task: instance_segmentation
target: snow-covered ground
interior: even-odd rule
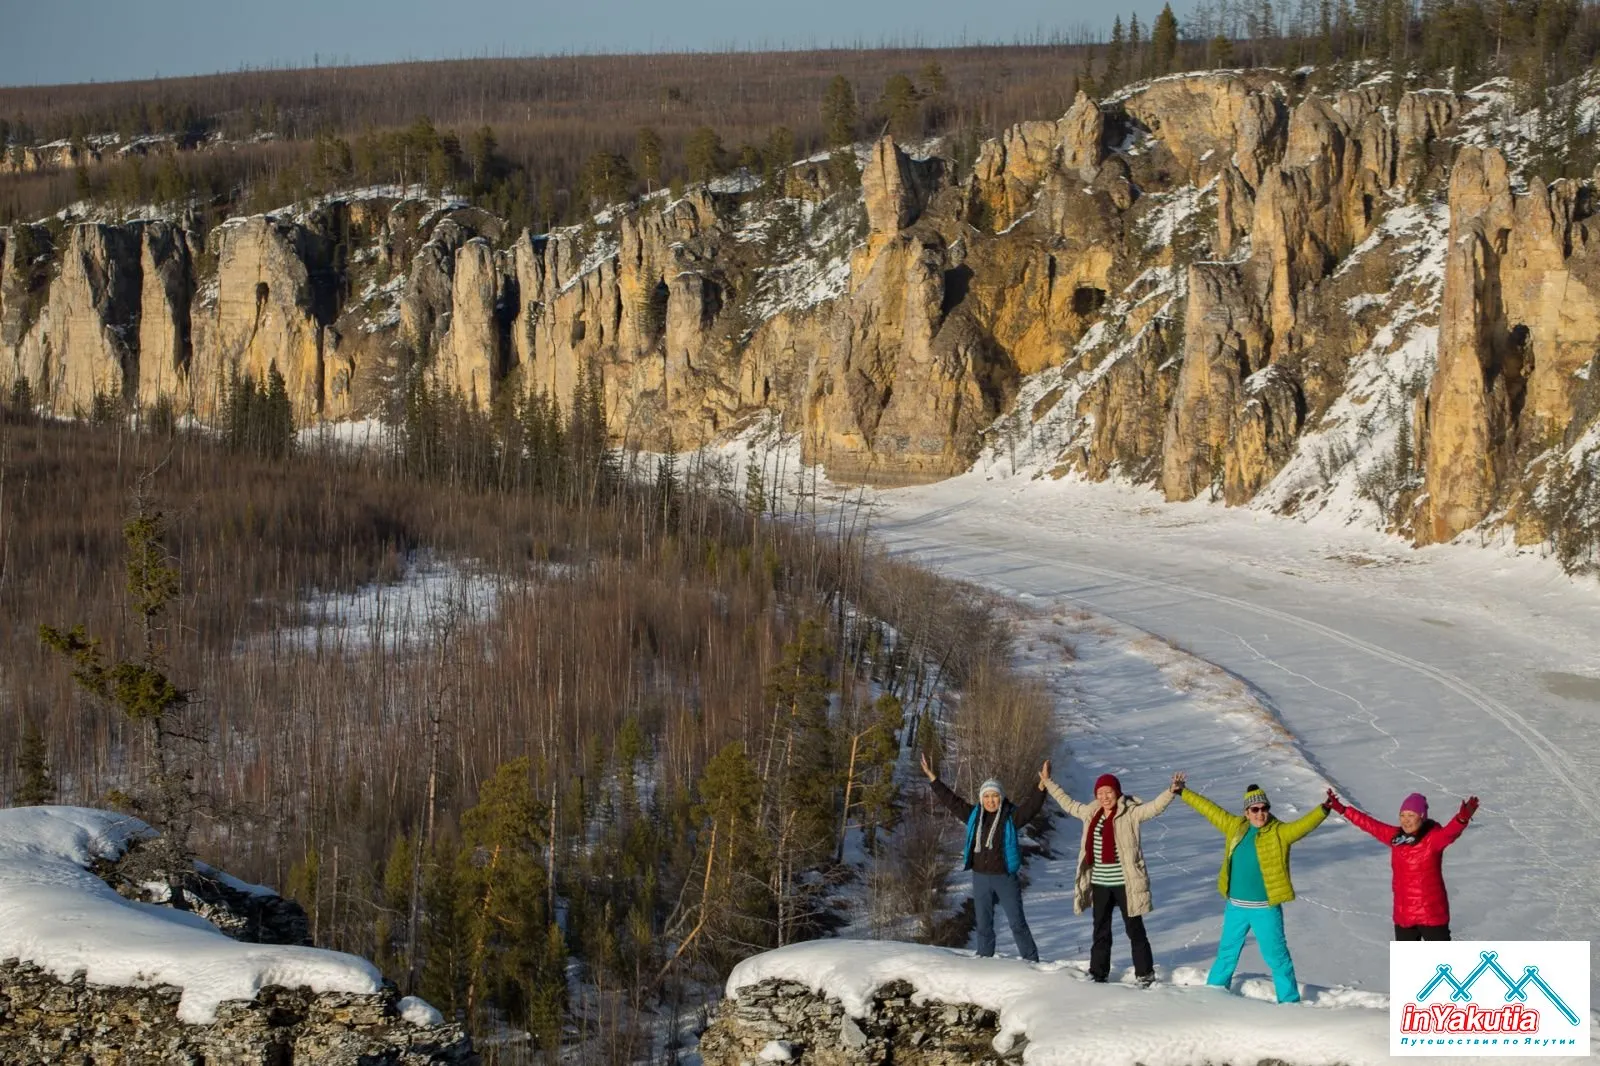
[[[307,987],[315,991],[373,994],[382,990],[382,976],[372,964],[354,955],[312,948],[248,944],[233,940],[197,914],[126,900],[88,869],[94,859],[121,856],[129,841],[150,832],[138,819],[101,810],[47,806],[0,810],[0,959],[21,959],[66,980],[81,972],[93,985],[171,985],[183,989],[177,1016],[188,1023],[210,1023],[220,1002],[251,999],[264,986]],[[427,1004],[415,1001],[407,1018],[429,1018]]]
[[[1457,939],[1600,939],[1600,595],[1593,582],[1568,579],[1549,560],[1463,545],[1414,550],[1397,540],[1328,521],[1302,522],[1199,503],[1168,505],[1153,493],[1112,484],[988,479],[978,471],[938,485],[877,493],[874,528],[890,547],[1013,597],[1026,609],[1018,631],[1023,662],[1057,693],[1070,754],[1055,776],[1080,797],[1103,769],[1119,773],[1128,791],[1150,795],[1181,768],[1198,790],[1236,809],[1246,784],[1261,783],[1284,818],[1307,810],[1330,784],[1349,802],[1391,820],[1406,793],[1423,791],[1441,821],[1470,793],[1484,804],[1470,830],[1446,855]],[[1285,910],[1299,977],[1310,984],[1386,991],[1391,924],[1388,855],[1382,846],[1336,817],[1294,850],[1294,879],[1300,899]],[[1221,837],[1188,808],[1176,805],[1144,834],[1157,908],[1147,924],[1162,968],[1208,965],[1218,936],[1221,904],[1214,887]],[[1046,958],[1083,959],[1089,942],[1088,918],[1070,916],[1071,855],[1057,863],[1034,863],[1029,898],[1036,935]],[[1069,662],[1044,634],[1065,629],[1078,654]],[[1258,955],[1247,947],[1243,970],[1265,974]],[[1064,853],[1075,823],[1064,823],[1056,847]],[[1119,932],[1118,966],[1129,965]]]
[[[729,975],[728,993],[772,976],[798,982],[838,997],[849,1014],[864,1015],[874,990],[895,979],[911,979],[921,998],[949,1003],[973,1003],[1000,1014],[996,1049],[1004,1052],[1025,1036],[1024,1061],[1030,1066],[1192,1066],[1196,1063],[1277,1061],[1362,1066],[1388,1062],[1387,997],[1373,992],[1309,988],[1303,1005],[1280,1007],[1271,1000],[1270,984],[1238,998],[1204,986],[1204,970],[1180,968],[1172,984],[1149,988],[1091,985],[1080,961],[1053,961],[1034,966],[1003,958],[977,959],[968,952],[888,941],[820,940],[795,945],[748,959]]]
[[[1264,785],[1280,817],[1293,818],[1321,800],[1325,788],[1390,821],[1407,792],[1423,791],[1442,822],[1469,793],[1482,797],[1480,813],[1445,858],[1456,939],[1600,940],[1600,585],[1563,576],[1553,562],[1506,546],[1450,545],[1415,551],[1400,540],[1346,525],[1330,512],[1307,521],[1196,502],[1174,505],[1127,485],[1005,477],[1002,463],[936,485],[870,493],[873,530],[892,550],[1014,598],[1019,664],[1054,694],[1065,737],[1054,775],[1074,796],[1086,799],[1099,772],[1119,773],[1126,790],[1149,799],[1181,768],[1194,788],[1236,811],[1248,783]],[[1147,992],[1134,987],[1125,933],[1116,922],[1112,986],[1087,982],[1090,917],[1071,913],[1078,823],[1057,812],[1052,854],[1029,860],[1026,906],[1044,965],[908,945],[836,941],[798,946],[750,960],[730,976],[728,991],[766,976],[788,976],[855,1003],[891,977],[909,978],[927,998],[977,1002],[1001,1011],[1005,1033],[1028,1035],[1026,1062],[1184,1064],[1201,1061],[1387,1062],[1388,947],[1392,924],[1388,850],[1336,816],[1294,848],[1293,876],[1299,898],[1284,909],[1305,1005],[1279,1006],[1253,940],[1243,955],[1231,996],[1202,987],[1219,934],[1221,835],[1180,802],[1143,832],[1156,907],[1146,920],[1162,984]],[[1000,951],[1013,950],[1001,921]]]

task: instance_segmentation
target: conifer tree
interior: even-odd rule
[[[773,795],[764,806],[770,823],[768,833],[775,846],[770,885],[776,908],[779,945],[801,936],[814,908],[814,886],[800,875],[826,861],[834,852],[837,809],[843,785],[838,746],[829,717],[831,683],[827,662],[829,650],[821,623],[807,618],[784,648],[782,656],[766,684],[766,699],[777,732],[770,740],[776,761],[768,776]]]
[[[473,188],[479,192],[486,191],[493,185],[497,176],[496,172],[498,141],[492,128],[486,125],[474,132],[469,147],[469,164]]]
[[[412,971],[412,960],[408,957],[409,937],[405,934],[411,896],[414,859],[411,838],[402,832],[393,842],[383,867],[382,892],[382,909],[375,924],[375,935],[378,947],[378,964],[385,974],[397,980],[405,980]]]
[[[1172,71],[1176,57],[1179,37],[1179,27],[1169,2],[1164,7],[1154,23],[1151,39],[1153,58],[1152,75],[1161,76]]]
[[[1145,76],[1145,59],[1143,31],[1136,11],[1130,15],[1128,27],[1127,64],[1130,80],[1138,80]]]
[[[1226,36],[1219,34],[1211,40],[1208,50],[1211,67],[1215,69],[1231,68],[1234,64],[1234,53],[1232,41]]]
[[[796,152],[795,136],[787,126],[779,125],[770,131],[761,150],[761,160],[764,173],[771,175],[778,174],[794,160]]]
[[[655,491],[658,510],[665,528],[670,528],[676,513],[680,491],[680,482],[678,468],[678,456],[672,435],[669,430],[663,452],[658,460],[655,484]]]
[[[1121,18],[1118,14],[1114,19],[1111,36],[1107,50],[1106,64],[1102,85],[1103,90],[1109,92],[1121,86],[1124,72],[1125,54],[1125,33]]]
[[[292,451],[294,440],[294,425],[292,405],[287,391],[285,379],[273,362],[268,369],[268,378],[262,405],[261,443],[257,454],[276,459],[284,458]]]
[[[771,944],[771,901],[765,882],[770,847],[757,818],[762,796],[762,784],[742,744],[736,741],[725,745],[705,766],[696,785],[698,800],[691,813],[695,825],[696,871],[693,876],[699,896],[694,910],[685,916],[694,922],[678,939],[677,951],[666,967],[690,951],[710,957],[718,967],[744,955],[747,946]]]
[[[726,166],[726,154],[719,134],[710,126],[700,126],[692,132],[685,143],[684,156],[690,180],[696,182],[707,182],[723,173]]]
[[[481,1020],[489,1003],[515,1024],[525,1025],[539,991],[553,975],[544,973],[546,873],[542,863],[546,814],[533,792],[530,760],[525,756],[501,765],[480,790],[478,803],[463,814],[461,821],[462,848],[458,864],[458,899],[462,902],[468,943],[466,1005],[469,1017]]]
[[[19,414],[32,415],[36,406],[30,380],[27,375],[19,375],[13,383],[10,395],[10,401],[12,409]]]
[[[745,474],[744,508],[753,518],[761,516],[765,513],[768,503],[765,489],[763,464],[759,461],[756,451],[752,450],[748,453]]]
[[[56,796],[56,786],[51,772],[45,739],[30,717],[26,723],[16,759],[16,779],[18,783],[13,800],[14,806],[35,806],[53,803]]]
[[[850,81],[840,73],[830,81],[822,105],[821,118],[829,148],[839,148],[853,143],[855,139],[858,115],[855,93]]]
[[[916,126],[920,97],[910,77],[902,73],[895,73],[886,80],[879,105],[887,120],[890,131],[897,136],[910,136],[918,132]]]
[[[457,858],[453,846],[441,837],[430,851],[421,882],[422,906],[419,913],[420,995],[451,1018],[466,1008],[470,942],[465,920],[467,902],[458,881]]]
[[[160,836],[144,845],[126,876],[165,880],[175,889],[193,868],[190,841],[197,806],[189,767],[175,747],[180,741],[191,747],[199,738],[200,722],[180,730],[178,722],[192,695],[173,681],[165,668],[167,614],[179,591],[180,574],[166,547],[166,514],[152,507],[147,496],[153,471],[142,475],[134,492],[134,507],[124,526],[127,607],[136,623],[134,656],[108,663],[100,638],[89,638],[81,624],[65,630],[41,623],[38,632],[44,646],[70,661],[73,681],[99,703],[113,708],[144,731],[147,757],[131,793],[115,797],[159,831]]]
[[[580,181],[591,207],[620,201],[626,199],[635,178],[632,167],[623,155],[603,150],[592,154],[587,160]]]
[[[660,184],[663,153],[663,146],[660,136],[652,127],[639,127],[636,137],[636,149],[639,165],[639,173],[646,183],[647,191],[651,191]]]

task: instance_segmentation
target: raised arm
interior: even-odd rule
[[[927,758],[924,754],[921,758],[921,770],[929,782],[932,793],[936,801],[959,820],[966,821],[970,816],[974,806],[956,794],[939,780],[929,763]]]
[[[1225,834],[1248,821],[1242,816],[1226,810],[1192,789],[1184,788],[1180,794],[1182,799],[1201,815],[1219,831]]]
[[[1437,832],[1441,838],[1437,848],[1441,850],[1453,843],[1461,836],[1479,806],[1477,796],[1472,796],[1463,802],[1456,816],[1438,828]]]
[[[1092,816],[1094,807],[1074,800],[1061,786],[1046,776],[1042,782],[1045,790],[1066,813],[1081,820],[1086,820]]]
[[[1028,790],[1028,795],[1013,807],[1012,816],[1013,824],[1019,829],[1031,822],[1042,810],[1046,793],[1042,786]]]
[[[1128,814],[1133,823],[1137,824],[1156,817],[1163,813],[1170,805],[1178,794],[1171,789],[1164,790],[1156,798],[1139,804],[1129,810]]]
[[[1391,844],[1395,836],[1400,832],[1399,827],[1385,823],[1369,814],[1354,807],[1341,803],[1331,808],[1339,813],[1351,824],[1386,845]]]
[[[1322,804],[1317,804],[1307,813],[1294,821],[1283,823],[1282,840],[1286,847],[1307,835],[1325,821],[1329,813],[1329,808]]]

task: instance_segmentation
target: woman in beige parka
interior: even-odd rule
[[[1066,813],[1083,822],[1076,872],[1074,911],[1079,914],[1092,906],[1094,928],[1089,973],[1095,982],[1106,982],[1110,973],[1113,909],[1120,910],[1130,943],[1136,978],[1146,988],[1154,981],[1153,955],[1141,917],[1154,908],[1140,840],[1140,824],[1163,813],[1182,787],[1182,775],[1175,775],[1171,787],[1153,800],[1142,803],[1135,797],[1123,795],[1118,778],[1106,772],[1095,782],[1095,804],[1077,802],[1043,772],[1040,783]]]

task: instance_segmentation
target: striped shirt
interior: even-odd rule
[[[1108,863],[1100,861],[1104,851],[1106,833],[1113,833],[1108,819],[1102,817],[1095,822],[1092,844],[1094,861],[1091,873],[1091,884],[1106,886],[1121,886],[1126,883],[1120,860]]]

